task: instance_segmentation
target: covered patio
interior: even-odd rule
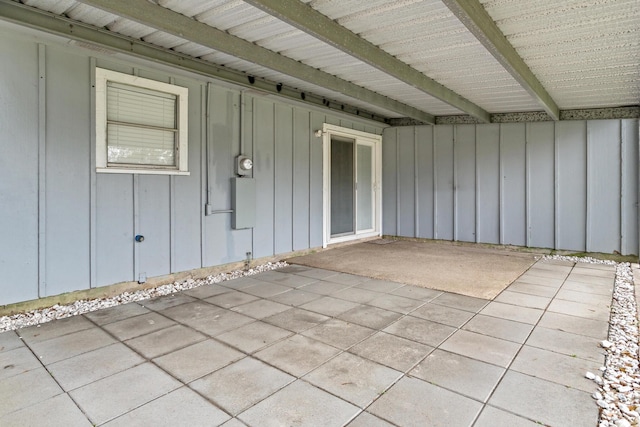
[[[340,426],[596,426],[599,412],[591,395],[597,386],[584,375],[596,371],[605,363],[600,341],[606,340],[615,266],[540,259],[492,301],[395,282],[298,265],[192,289],[176,294],[128,304],[0,334],[0,424],[10,426],[37,425],[83,426],[98,425],[281,426],[285,425]]]

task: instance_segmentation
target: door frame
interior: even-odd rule
[[[331,244],[343,242],[382,235],[382,136],[324,123],[322,131],[323,155],[323,249]],[[331,136],[337,136],[354,139],[356,150],[358,142],[366,142],[373,145],[374,168],[373,186],[374,202],[374,226],[372,231],[358,233],[356,224],[354,234],[332,238],[331,236],[330,171],[331,171],[330,156]],[[358,217],[355,211],[354,216]]]

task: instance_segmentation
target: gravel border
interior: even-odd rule
[[[589,258],[583,258],[559,256],[546,256],[545,259],[562,260],[578,263],[602,264],[616,266],[616,274],[611,306],[609,325],[608,339],[600,342],[600,346],[605,350],[605,366],[601,367],[599,373],[586,372],[585,377],[592,380],[597,384],[598,388],[592,395],[600,410],[600,416],[598,427],[627,427],[640,425],[640,380],[638,348],[638,326],[637,307],[632,269],[630,263],[619,263]]]
[[[199,287],[203,285],[214,284],[229,280],[252,275],[288,266],[287,262],[271,262],[253,267],[247,270],[236,270],[212,275],[202,279],[188,279],[148,289],[140,290],[133,292],[125,292],[112,297],[79,300],[70,304],[53,306],[12,315],[0,317],[0,333],[21,328],[42,324],[57,319],[61,319],[123,304],[167,295]]]

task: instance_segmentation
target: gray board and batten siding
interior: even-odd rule
[[[638,119],[622,119],[498,124],[415,126],[387,128],[383,134],[383,234],[409,237],[511,245],[606,253],[638,254]]]
[[[249,251],[257,258],[322,246],[322,140],[313,133],[327,123],[381,135],[382,125],[326,112],[247,92],[188,74],[136,60],[131,62],[83,49],[0,31],[0,153],[0,305],[140,279],[245,260]],[[92,79],[96,66],[189,88],[189,176],[96,173]],[[244,153],[253,157],[257,199],[256,227],[252,229],[235,230],[231,228],[231,179],[234,175],[234,162],[242,144]],[[134,243],[135,234],[145,235],[143,243]],[[204,215],[207,201],[211,215]]]

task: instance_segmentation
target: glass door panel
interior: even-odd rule
[[[354,220],[355,178],[354,171],[354,147],[355,141],[351,139],[337,137],[333,136],[331,139],[330,156],[330,194],[331,216],[330,233],[332,237],[355,233]]]
[[[356,160],[357,170],[356,175],[357,189],[356,193],[357,203],[357,215],[356,222],[358,231],[374,229],[373,215],[374,211],[374,198],[373,189],[374,180],[373,175],[374,171],[373,164],[373,146],[370,145],[358,144],[356,151]]]

